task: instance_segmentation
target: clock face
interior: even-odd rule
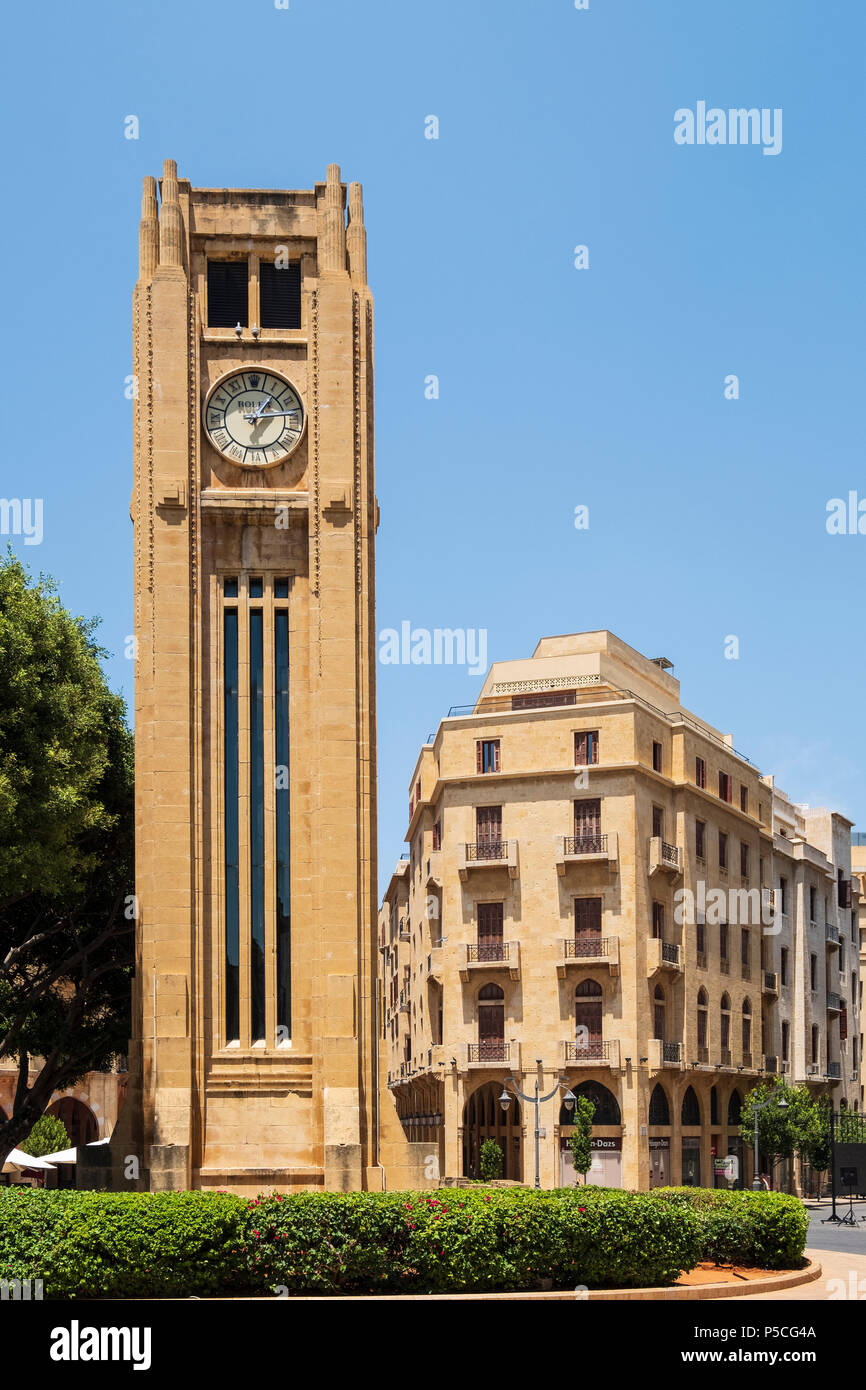
[[[304,428],[304,410],[298,393],[287,380],[271,371],[258,368],[234,371],[215,385],[208,396],[205,408],[205,429],[212,444],[225,458],[242,467],[270,467],[284,460],[299,442]]]

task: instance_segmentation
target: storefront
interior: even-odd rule
[[[682,1136],[682,1186],[701,1187],[701,1139],[697,1136]]]
[[[599,1137],[593,1136],[591,1140],[592,1159],[590,1167],[586,1175],[586,1184],[622,1188],[622,1137]],[[575,1175],[568,1136],[560,1135],[560,1180],[562,1186],[573,1186],[575,1182]]]
[[[649,1184],[650,1188],[669,1185],[670,1181],[670,1139],[666,1137],[650,1137],[649,1142],[649,1149],[650,1167]]]

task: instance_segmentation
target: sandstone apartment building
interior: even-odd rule
[[[379,1030],[391,1096],[407,1139],[428,1148],[442,1177],[477,1176],[484,1139],[500,1143],[506,1177],[534,1182],[534,1107],[514,1097],[555,1094],[540,1106],[539,1177],[545,1187],[571,1181],[567,1092],[594,1100],[592,1181],[641,1189],[670,1182],[712,1186],[717,1161],[735,1155],[740,1183],[752,1181],[751,1156],[738,1135],[741,1099],[762,1076],[779,1075],[859,1109],[858,897],[850,866],[850,822],[834,812],[796,806],[715,728],[683,708],[669,660],[645,658],[608,631],[542,638],[531,658],[493,664],[474,707],[451,711],[421,751],[412,775],[406,839],[410,850],[391,877],[380,912]]]

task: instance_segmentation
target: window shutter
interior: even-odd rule
[[[301,278],[299,261],[290,262],[287,266],[279,267],[268,261],[259,261],[260,319],[261,326],[267,328],[301,328]]]
[[[500,744],[499,740],[496,740],[493,746],[493,752],[494,756],[493,760],[494,766],[494,771],[498,772],[500,769]]]
[[[248,325],[248,268],[246,260],[226,262],[207,261],[208,326],[234,328],[238,321],[243,327]]]
[[[476,772],[481,773],[482,769],[483,744],[480,739],[476,743]]]

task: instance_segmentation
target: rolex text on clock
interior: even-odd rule
[[[271,467],[283,461],[297,446],[304,429],[304,409],[298,393],[288,380],[272,370],[235,370],[215,384],[208,396],[205,408],[205,430],[213,446],[224,458],[241,467]]]

